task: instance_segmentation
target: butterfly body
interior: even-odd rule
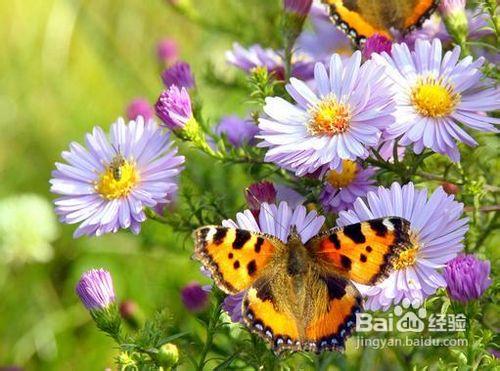
[[[230,295],[246,290],[242,305],[243,320],[250,330],[257,333],[270,344],[277,353],[286,350],[302,350],[319,352],[325,350],[342,350],[356,320],[356,314],[362,310],[362,297],[350,280],[366,284],[375,284],[388,275],[399,253],[409,247],[409,222],[400,218],[384,218],[333,229],[319,234],[304,243],[293,227],[286,242],[271,235],[238,229],[214,226],[203,227],[195,231],[195,256],[211,273],[219,288]]]
[[[377,33],[392,39],[392,29],[396,30],[404,34],[420,26],[433,12],[439,3],[439,0],[323,0],[324,3],[328,5],[331,18],[338,26],[342,30],[357,44],[361,44],[369,37]]]

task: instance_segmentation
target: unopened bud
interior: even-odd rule
[[[458,186],[456,184],[448,182],[443,182],[442,185],[443,190],[448,194],[451,195],[456,195],[458,194],[460,190]]]
[[[167,369],[175,365],[179,360],[179,351],[176,345],[171,343],[167,343],[162,345],[157,354],[156,359],[159,365]]]

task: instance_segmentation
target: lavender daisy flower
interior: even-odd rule
[[[329,73],[323,63],[317,63],[315,67],[315,83],[318,92],[314,92],[302,81],[292,78],[286,88],[288,92],[297,103],[294,105],[279,97],[267,97],[264,109],[269,118],[264,117],[260,119],[260,134],[256,137],[264,140],[258,146],[269,148],[264,159],[281,167],[294,171],[298,176],[315,172],[318,168],[337,169],[341,166],[342,160],[354,161],[358,158],[365,158],[369,155],[368,148],[377,145],[383,130],[393,123],[394,104],[389,81],[384,77],[383,66],[377,65],[370,60],[361,65],[361,54],[358,50],[349,58],[343,61],[338,54],[334,54],[330,60]]]
[[[81,277],[76,287],[76,292],[84,305],[89,311],[106,309],[115,302],[115,295],[112,278],[109,272],[103,269],[92,269],[92,270],[85,272]]]
[[[177,149],[172,149],[169,135],[165,133],[152,121],[146,124],[140,116],[136,121],[131,121],[127,124],[121,118],[111,125],[109,140],[100,127],[95,127],[92,132],[86,135],[86,148],[75,142],[71,143],[68,151],[63,151],[62,156],[69,164],[56,163],[56,170],[52,173],[51,192],[62,196],[55,200],[56,211],[62,222],[70,224],[81,223],[74,233],[75,238],[84,235],[100,235],[117,231],[121,228],[129,228],[136,235],[140,230],[140,224],[146,219],[144,207],[153,207],[170,198],[177,189],[176,178],[182,169],[184,157],[176,155]]]
[[[313,3],[310,13],[310,20],[312,24],[312,31],[304,30],[296,41],[295,49],[299,52],[309,56],[316,61],[328,61],[333,53],[337,53],[341,55],[350,55],[352,52],[352,44],[344,32],[338,29],[331,21],[324,5],[323,4]]]
[[[392,139],[401,136],[400,144],[406,146],[412,144],[416,154],[421,153],[424,147],[430,148],[435,152],[448,155],[453,161],[459,161],[459,152],[455,141],[460,141],[472,146],[478,145],[476,141],[457,124],[461,123],[470,128],[482,131],[496,131],[492,123],[499,124],[500,120],[486,116],[483,112],[500,109],[500,92],[488,81],[484,81],[480,68],[484,61],[483,58],[473,62],[471,56],[459,61],[460,50],[458,46],[442,56],[442,46],[438,38],[432,42],[417,40],[415,52],[411,53],[406,44],[394,44],[392,50],[392,57],[385,53],[381,55],[373,55],[372,60],[386,67],[385,74],[387,80],[392,80],[397,105],[396,122],[386,130],[387,138]]]
[[[490,272],[490,262],[477,259],[474,255],[459,255],[448,263],[444,270],[444,277],[447,284],[447,289],[450,296],[453,300],[464,302],[480,298],[493,281],[489,278]]]
[[[368,192],[366,202],[359,198],[355,201],[352,210],[340,212],[337,224],[343,226],[375,218],[394,216],[402,217],[410,221],[410,235],[413,246],[401,254],[395,265],[395,269],[386,280],[375,286],[357,285],[361,292],[367,296],[366,308],[372,310],[386,310],[393,304],[399,303],[405,298],[411,302],[418,302],[422,303],[425,298],[431,295],[440,287],[446,287],[446,281],[438,270],[457,255],[463,248],[463,238],[468,229],[468,218],[461,218],[463,211],[463,204],[454,201],[454,197],[446,194],[441,187],[436,189],[431,196],[427,199],[427,190],[416,190],[412,182],[402,186],[397,183],[393,183],[390,189],[379,187],[376,192]]]
[[[195,86],[195,82],[194,77],[191,71],[191,68],[189,64],[183,61],[179,61],[174,64],[168,68],[164,70],[161,76],[164,84],[168,88],[173,85],[175,85],[179,88],[183,87],[187,89],[193,88]]]
[[[274,73],[276,79],[280,80],[284,80],[285,76],[285,70],[283,57],[280,53],[270,48],[266,49],[262,48],[260,45],[256,44],[246,49],[239,44],[235,43],[232,50],[226,52],[226,60],[231,64],[247,72],[251,72],[255,67],[265,67],[270,73]],[[313,63],[304,56],[298,57],[292,61],[292,76],[306,80],[310,79],[313,74]]]
[[[344,160],[342,166],[342,171],[340,172],[333,170],[328,171],[325,176],[325,186],[320,196],[320,201],[327,212],[338,212],[342,210],[347,210],[354,202],[359,197],[365,197],[368,192],[377,189],[374,185],[375,181],[372,177],[376,172],[376,168],[368,168],[364,169],[358,164],[352,161]]]
[[[215,133],[220,136],[223,134],[227,137],[228,141],[235,147],[240,147],[246,144],[250,144],[250,145],[255,143],[255,136],[259,130],[257,126],[252,120],[248,119],[242,119],[237,116],[233,115],[223,117],[215,129]]]
[[[163,91],[155,105],[155,110],[157,115],[161,120],[163,122],[164,126],[172,130],[182,130],[190,121],[194,120],[191,104],[191,100],[187,91],[183,86],[180,90],[176,85],[172,85],[167,89]]]
[[[318,216],[316,211],[307,212],[305,207],[300,205],[295,208],[291,208],[286,202],[281,202],[279,205],[262,203],[258,217],[255,217],[252,212],[248,209],[236,215],[236,222],[232,220],[224,220],[222,225],[226,227],[243,229],[271,234],[286,243],[292,226],[296,226],[302,241],[304,243],[319,232],[325,220],[324,216]],[[234,322],[242,322],[241,313],[241,308],[244,291],[235,295],[231,295],[225,298],[224,305]]]
[[[160,63],[166,65],[170,65],[174,63],[178,59],[179,55],[178,44],[174,39],[166,38],[157,43],[157,56]]]
[[[191,312],[198,312],[202,311],[207,308],[208,302],[208,294],[206,290],[197,282],[191,282],[182,288],[181,295],[182,301],[187,310]]]
[[[146,99],[142,98],[134,98],[129,104],[126,109],[126,115],[129,120],[135,120],[141,115],[146,122],[152,119],[154,112],[150,104]]]

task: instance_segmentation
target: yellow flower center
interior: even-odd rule
[[[138,182],[139,180],[139,176],[134,163],[126,161],[119,154],[107,167],[105,171],[101,175],[96,185],[96,191],[103,197],[109,200],[115,199],[127,196]]]
[[[454,92],[454,87],[450,84],[446,83],[441,79],[436,79],[433,77],[428,77],[418,81],[411,91],[411,102],[415,108],[421,115],[429,117],[441,117],[449,115],[456,106],[460,99],[460,94]]]
[[[358,172],[358,168],[357,164],[353,161],[347,160],[343,160],[342,167],[342,171],[338,172],[333,170],[328,171],[326,175],[326,179],[333,187],[338,188],[342,188],[348,186],[355,178]]]
[[[351,116],[349,106],[343,103],[338,102],[336,98],[332,96],[327,96],[327,97],[309,110],[310,117],[308,125],[308,131],[314,135],[323,135],[332,136],[344,132],[348,129]]]
[[[418,237],[416,233],[410,230],[409,234],[412,247],[409,249],[401,253],[394,264],[394,270],[402,270],[406,268],[415,264],[417,258],[417,254],[421,246],[419,242]]]

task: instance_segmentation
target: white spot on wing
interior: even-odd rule
[[[394,226],[390,221],[389,219],[384,219],[382,223],[387,227],[389,231],[393,231],[394,230]]]

